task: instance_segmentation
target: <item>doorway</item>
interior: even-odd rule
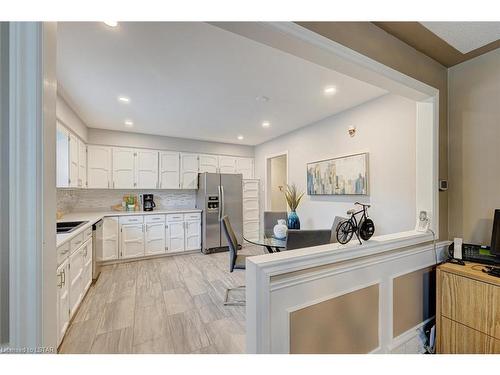
[[[287,205],[284,194],[288,180],[288,157],[287,153],[276,155],[274,155],[267,158],[267,177],[266,182],[267,210],[274,211],[287,211]]]

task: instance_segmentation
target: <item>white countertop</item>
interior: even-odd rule
[[[146,215],[174,214],[183,213],[198,213],[202,211],[201,209],[173,209],[168,210],[158,209],[159,210],[147,211],[107,211],[85,212],[74,212],[66,214],[59,220],[56,222],[83,221],[87,221],[87,223],[70,233],[63,233],[57,234],[56,245],[58,247],[78,235],[97,222],[105,217],[116,216]]]

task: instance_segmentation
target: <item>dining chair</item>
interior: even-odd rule
[[[338,243],[337,236],[337,228],[340,223],[345,220],[347,220],[347,218],[338,216],[335,216],[332,226],[331,231],[331,236],[330,243]]]
[[[226,214],[222,219],[223,229],[228,243],[229,251],[229,270],[231,273],[236,269],[241,269],[245,270],[246,266],[246,261],[247,255],[238,254],[238,250],[239,246],[236,235],[233,230],[228,216]],[[226,288],[224,303],[224,305],[238,305],[242,306],[245,305],[245,300],[229,300],[229,295],[231,291],[240,290],[245,290],[245,285],[232,288]]]
[[[278,220],[282,219],[287,220],[287,212],[285,211],[264,211],[264,233],[266,237],[270,237],[273,236],[273,230],[275,225],[276,225]]]
[[[330,243],[331,237],[331,229],[317,230],[299,230],[289,229],[287,233],[286,246],[286,250],[290,250],[309,247],[317,246],[326,244]]]

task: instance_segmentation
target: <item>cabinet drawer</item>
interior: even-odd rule
[[[441,345],[440,354],[500,354],[500,341],[494,338],[459,323],[453,321],[444,317],[441,317]]]
[[[84,233],[84,241],[85,241],[91,238],[92,236],[92,226],[91,226],[85,230]]]
[[[145,222],[148,223],[153,223],[164,222],[165,220],[165,215],[145,215]]]
[[[81,233],[79,234],[70,240],[70,252],[72,253],[76,250],[83,244],[84,240],[84,235],[85,234]]]
[[[122,224],[132,224],[143,223],[143,219],[144,220],[143,216],[135,215],[137,216],[128,216],[120,217],[119,219],[119,223]]]
[[[167,221],[168,222],[173,222],[184,221],[184,214],[168,214],[170,215],[166,215]]]
[[[201,213],[191,213],[187,214],[184,214],[184,219],[187,220],[201,220]]]
[[[465,325],[495,338],[500,339],[500,288],[491,284],[478,281],[446,272],[441,272],[441,314],[445,317]]]
[[[58,265],[62,263],[68,256],[70,252],[70,242],[66,242],[66,243],[62,245],[57,248],[57,261]]]

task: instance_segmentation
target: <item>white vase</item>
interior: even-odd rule
[[[274,226],[273,230],[274,236],[276,239],[282,239],[286,238],[287,232],[287,227],[286,220],[281,219],[277,221],[278,223]]]

